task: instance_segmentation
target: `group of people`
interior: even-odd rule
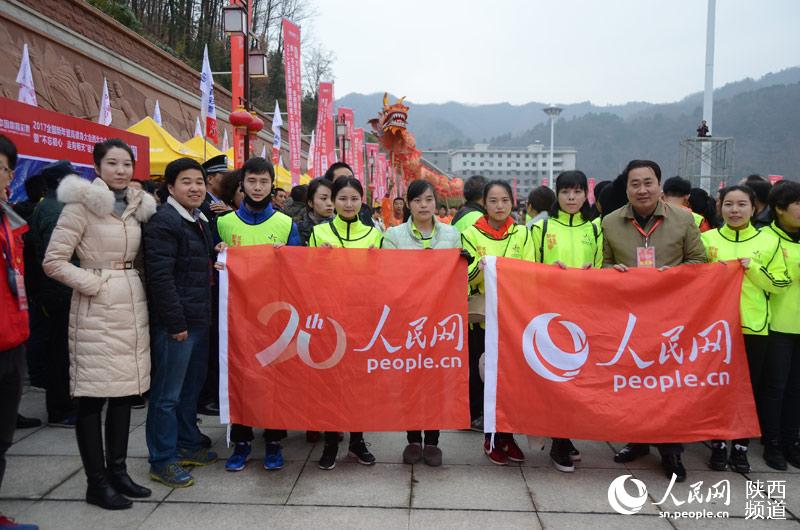
[[[159,192],[152,194],[132,181],[135,158],[129,145],[113,138],[94,147],[95,180],[78,177],[67,162],[45,167],[45,190],[26,222],[8,203],[5,193],[16,163],[17,151],[9,139],[0,135],[0,205],[3,276],[0,281],[3,328],[0,355],[0,480],[18,416],[26,343],[37,333],[32,311],[47,307],[46,382],[49,423],[74,428],[87,480],[86,502],[108,509],[123,509],[152,493],[129,476],[126,462],[131,406],[147,395],[146,433],[151,479],[175,488],[193,485],[192,468],[214,463],[219,457],[197,425],[197,414],[218,412],[216,359],[218,312],[217,277],[224,266],[215,257],[227,247],[253,245],[403,249],[461,248],[468,270],[470,299],[469,356],[469,398],[472,429],[483,432],[483,385],[480,368],[485,339],[482,309],[484,256],[503,256],[572,269],[613,268],[623,274],[633,267],[651,266],[661,270],[691,263],[738,260],[746,270],[741,297],[742,327],[767,464],[777,470],[800,463],[800,182],[745,182],[722,189],[712,210],[707,197],[699,214],[691,209],[692,186],[678,176],[661,182],[661,168],[653,161],[635,160],[590,203],[587,177],[580,171],[563,171],[555,181],[555,190],[536,188],[528,199],[526,218],[515,219],[514,193],[507,182],[473,175],[464,185],[464,204],[456,213],[438,209],[435,188],[421,179],[408,184],[405,197],[395,199],[387,227],[365,203],[364,189],[348,165],[338,162],[304,188],[276,197],[273,164],[262,158],[252,158],[230,173],[223,161],[212,159],[203,165],[184,157],[168,164]],[[440,466],[443,460],[438,431],[408,431],[403,462]],[[749,471],[748,440],[713,441],[709,464],[715,470]],[[486,434],[482,449],[494,464],[525,461],[512,433]],[[246,468],[255,436],[251,425],[231,425],[233,449],[224,466],[232,473]],[[554,467],[572,472],[582,455],[569,438],[553,439],[550,454]],[[685,481],[681,443],[657,444],[666,474]],[[308,433],[308,441],[324,440],[320,469],[335,468],[342,432]],[[264,429],[266,470],[283,468],[282,429]],[[349,433],[348,454],[364,465],[375,464],[362,432]],[[650,452],[650,444],[627,444],[615,456],[616,462],[629,462]],[[100,417],[106,407],[104,429]]]

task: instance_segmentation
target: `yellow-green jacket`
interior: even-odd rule
[[[484,293],[483,272],[478,266],[482,256],[499,256],[534,261],[532,242],[528,231],[524,225],[511,224],[503,237],[497,238],[481,228],[482,224],[480,220],[463,231],[461,236],[463,248],[475,258],[468,268],[469,282],[471,293]]]
[[[580,213],[570,214],[559,210],[558,215],[535,223],[531,226],[531,236],[534,252],[535,261],[546,264],[552,264],[559,261],[568,267],[581,268],[587,265],[597,268],[602,267],[603,259],[603,251],[602,232],[597,225],[583,218]]]
[[[794,240],[774,222],[768,227],[762,228],[761,231],[779,241],[789,277],[792,281],[791,285],[781,292],[770,295],[769,303],[771,315],[770,330],[793,334],[800,334],[800,242]]]
[[[308,242],[308,247],[319,247],[326,243],[335,248],[380,248],[383,237],[378,229],[373,226],[368,226],[362,223],[358,217],[351,221],[344,220],[337,214],[332,221],[315,225]]]
[[[771,293],[778,293],[786,289],[792,281],[788,277],[783,254],[778,240],[750,225],[744,229],[736,231],[726,225],[721,228],[708,231],[701,234],[709,262],[749,258],[750,262],[743,281],[740,307],[743,333],[753,335],[768,335],[770,317],[769,300]]]

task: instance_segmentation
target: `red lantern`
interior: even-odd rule
[[[229,118],[230,124],[243,133],[245,129],[247,129],[252,119],[251,114],[246,111],[243,106],[239,106],[234,112],[230,113]]]
[[[264,126],[264,122],[257,116],[255,112],[251,112],[251,120],[247,127],[251,138],[251,142],[254,141],[258,133],[258,132],[262,130]]]

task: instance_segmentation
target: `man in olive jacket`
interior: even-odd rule
[[[706,262],[706,256],[698,228],[689,212],[666,203],[660,199],[662,193],[660,188],[661,170],[655,162],[647,160],[631,160],[620,177],[625,180],[628,204],[604,217],[602,224],[604,240],[603,266],[625,272],[632,267],[654,267],[661,271],[677,265]],[[686,471],[682,463],[681,454],[684,447],[679,443],[656,444],[662,458],[662,465],[668,478],[674,473],[678,482],[686,480]],[[649,453],[649,444],[629,443],[615,455],[615,461],[621,463],[630,462]]]

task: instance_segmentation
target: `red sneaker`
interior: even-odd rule
[[[497,445],[493,448],[491,448],[490,441],[489,439],[485,439],[484,444],[484,452],[488,457],[491,462],[497,465],[508,465],[508,458],[505,452]]]
[[[512,436],[510,440],[506,441],[502,448],[506,455],[508,460],[515,462],[524,462],[526,458],[524,454],[517,444]]]

